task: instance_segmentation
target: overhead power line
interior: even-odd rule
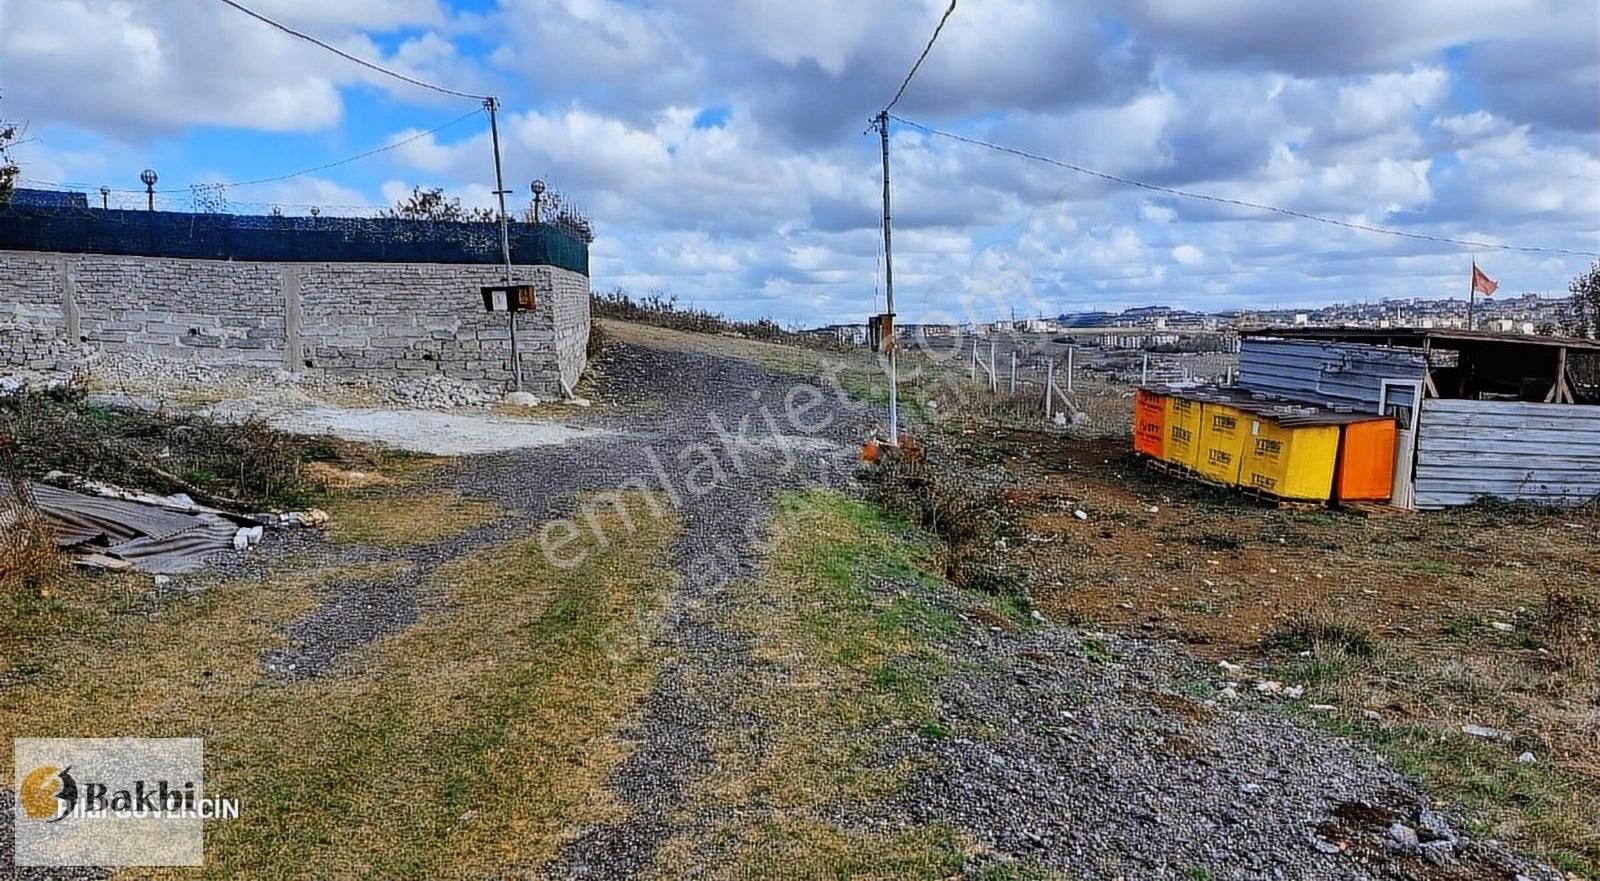
[[[272,19],[249,8],[234,0],[218,0],[220,2],[292,36],[311,43],[361,66],[409,84],[446,95],[481,101],[489,100],[489,96],[473,94],[424,81],[388,68],[346,52],[315,37]]]
[[[228,187],[238,187],[277,182],[325,170],[359,161],[400,147],[437,133],[462,122],[483,112],[482,107],[476,107],[471,111],[433,128],[353,156],[298,171],[270,177],[222,184]]]
[[[929,40],[892,99],[884,108],[885,113],[893,109],[902,98],[921,65],[927,58],[944,27],[956,8],[956,0],[951,0],[948,7],[942,16]]]
[[[1123,185],[1190,199],[1262,211],[1364,232],[1456,245],[1475,249],[1532,253],[1545,253],[1592,257],[1600,257],[1600,251],[1534,246],[1511,245],[1460,239],[1342,220],[1283,207],[1197,192],[1145,182],[1095,170],[1028,151],[946,131],[896,115],[889,115],[897,121],[931,135],[1062,168],[1080,174]]]

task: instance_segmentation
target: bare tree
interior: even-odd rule
[[[20,173],[20,169],[12,159],[9,152],[10,146],[14,143],[17,136],[17,128],[13,125],[0,125],[0,207],[9,204],[14,189],[15,181]]]
[[[1600,260],[1569,283],[1571,302],[1568,316],[1563,329],[1570,336],[1594,339],[1600,337]]]
[[[410,196],[397,202],[393,208],[384,210],[379,216],[391,219],[449,222],[495,222],[499,217],[494,210],[486,208],[463,208],[458,197],[446,197],[443,188],[425,189],[416,186]]]

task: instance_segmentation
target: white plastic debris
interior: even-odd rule
[[[1505,732],[1494,728],[1472,724],[1464,724],[1461,729],[1467,735],[1480,738],[1505,741],[1511,739]]]

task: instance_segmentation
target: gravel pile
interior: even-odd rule
[[[145,353],[103,352],[86,357],[81,364],[102,384],[111,388],[159,397],[190,396],[265,399],[327,400],[347,404],[429,410],[487,407],[502,400],[503,390],[496,386],[456,380],[441,374],[393,375],[343,375],[320,372],[293,372],[235,360],[194,360]]]

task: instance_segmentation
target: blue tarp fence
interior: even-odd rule
[[[498,223],[444,222],[374,218],[244,215],[20,205],[0,206],[0,250],[13,250],[263,262],[339,262],[497,264],[502,260]],[[513,264],[548,265],[588,275],[588,245],[582,238],[550,224],[516,223],[510,226],[510,247]]]

